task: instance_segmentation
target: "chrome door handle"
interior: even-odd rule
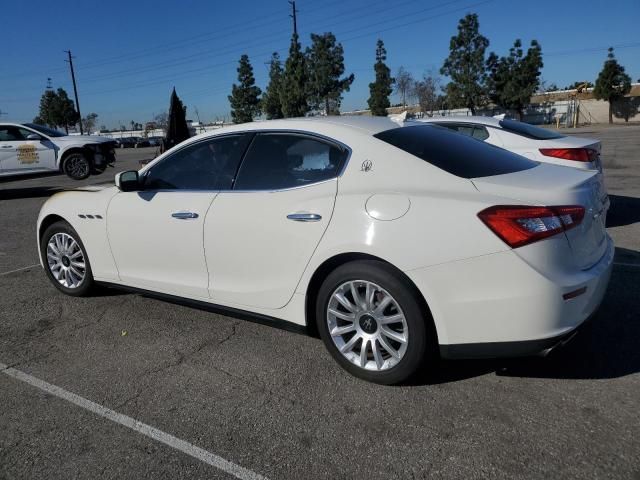
[[[293,213],[288,215],[287,214],[287,218],[294,221],[303,222],[316,222],[322,219],[321,215],[313,213]]]
[[[180,212],[176,212],[171,214],[172,217],[178,219],[184,220],[189,219],[194,219],[198,218],[199,215],[197,213],[182,211]]]

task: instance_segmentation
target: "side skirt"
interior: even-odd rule
[[[309,336],[308,329],[304,326],[266,315],[256,313],[235,308],[214,304],[207,302],[147,290],[103,281],[96,281],[96,284],[106,287],[130,292],[176,304],[214,313],[225,315],[259,324],[265,325],[298,334]]]

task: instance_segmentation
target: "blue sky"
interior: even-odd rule
[[[259,86],[264,89],[267,83],[269,54],[278,50],[285,59],[291,33],[290,7],[286,0],[245,0],[241,2],[193,0],[165,1],[33,1],[2,2],[2,28],[4,43],[0,73],[0,107],[2,120],[29,121],[37,114],[39,99],[50,76],[54,87],[64,87],[72,97],[72,86],[64,49],[73,50],[82,113],[97,112],[98,124],[113,127],[134,121],[143,123],[168,108],[169,94],[174,85],[188,108],[188,118],[196,120],[195,108],[204,122],[229,115],[227,96],[236,77],[237,61],[242,53],[249,54]],[[388,52],[388,63],[394,72],[402,65],[418,77],[430,70],[437,72],[448,52],[449,39],[456,31],[457,21],[467,12],[479,14],[481,33],[490,39],[489,49],[505,55],[516,37],[527,45],[535,37],[542,45],[544,56],[543,80],[563,86],[577,80],[594,80],[606,56],[606,46],[617,46],[616,55],[634,81],[640,78],[640,0],[619,0],[612,10],[609,2],[590,0],[580,2],[491,0],[298,0],[298,27],[304,47],[309,44],[309,34],[332,31],[344,45],[347,73],[354,73],[356,78],[350,92],[345,94],[342,111],[366,107],[377,38],[383,38]]]

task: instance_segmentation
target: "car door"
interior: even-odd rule
[[[348,148],[318,137],[293,132],[262,132],[255,135],[243,160],[232,191],[220,193],[214,201],[207,217],[204,230],[205,254],[210,274],[210,295],[215,303],[273,309],[284,307],[291,298],[306,266],[331,220],[337,189],[337,178],[347,160]]]
[[[37,133],[25,128],[14,126],[0,126],[0,167],[5,174],[20,173],[28,171],[56,170],[55,151],[54,146],[50,140]],[[38,138],[27,138],[30,136]]]
[[[109,204],[107,215],[107,226],[110,245],[121,281],[128,285],[155,291],[189,297],[208,298],[208,286],[209,278],[203,243],[203,227],[207,212],[219,191],[230,189],[242,154],[249,138],[242,135],[232,135],[200,141],[187,145],[151,166],[141,178],[142,190],[135,192],[118,192]]]

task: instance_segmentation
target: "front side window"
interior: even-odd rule
[[[185,147],[181,149],[152,167],[145,177],[144,188],[150,190],[176,189],[181,190],[230,190],[242,155],[249,139],[248,135],[232,135],[200,142]]]
[[[31,128],[50,137],[63,137],[67,135],[63,133],[58,131],[44,126],[31,123],[25,123],[24,125],[27,127]]]
[[[7,141],[21,141],[25,139],[22,135],[17,127],[11,126],[0,126],[0,141],[4,142]]]
[[[330,179],[336,177],[348,154],[347,150],[321,140],[302,135],[285,133],[259,133],[255,137],[244,159],[234,186],[235,190],[277,190],[302,186]]]

